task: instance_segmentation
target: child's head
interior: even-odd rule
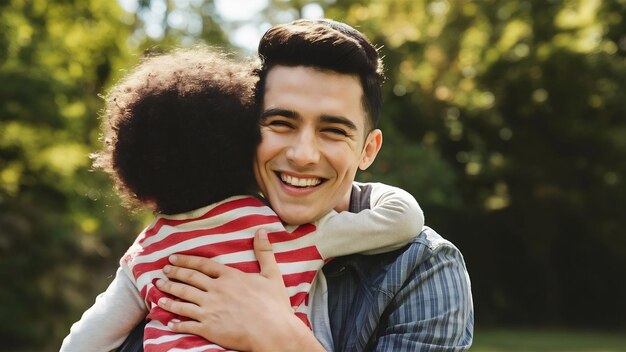
[[[255,150],[260,138],[253,98],[254,79],[249,65],[232,62],[220,53],[204,48],[176,50],[171,53],[147,58],[115,85],[106,96],[104,123],[104,149],[95,155],[94,165],[110,173],[123,199],[131,205],[152,203],[157,211],[170,214],[192,210],[237,194],[251,193],[255,186],[252,168]]]

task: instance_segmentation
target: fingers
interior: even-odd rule
[[[202,296],[206,293],[203,289],[192,286],[185,283],[180,283],[169,280],[159,279],[156,283],[157,288],[161,291],[169,294],[179,298],[182,300],[187,301],[193,303],[199,303],[204,296]],[[178,280],[175,275],[170,279]]]
[[[171,299],[163,297],[157,302],[160,307],[169,312],[195,320],[199,320],[202,316],[202,312],[198,306],[192,303],[178,301]]]
[[[256,233],[254,240],[254,250],[256,257],[259,262],[261,270],[261,275],[269,279],[274,279],[278,278],[282,280],[282,277],[273,252],[271,243],[269,241],[267,231],[263,229],[259,229]]]
[[[192,256],[177,254],[169,257],[170,262],[177,267],[179,267],[196,270],[210,277],[214,278],[218,277],[222,274],[232,268],[230,268],[205,257]]]
[[[199,271],[170,265],[166,265],[163,269],[163,273],[170,279],[192,286],[198,289],[203,291],[207,291],[211,283],[212,278]]]
[[[169,321],[168,326],[173,332],[180,333],[192,334],[202,336],[203,330],[203,326],[201,322],[191,320],[187,321],[182,321],[174,320],[170,322]]]

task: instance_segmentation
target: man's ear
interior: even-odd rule
[[[374,129],[367,136],[359,165],[359,170],[365,170],[372,164],[376,157],[379,151],[382,146],[383,137],[382,136],[382,131],[379,129]]]

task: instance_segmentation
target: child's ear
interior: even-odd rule
[[[142,200],[141,201],[143,204],[154,212],[156,213],[160,212],[160,210],[156,201],[154,198],[150,198]]]
[[[365,170],[372,164],[376,157],[382,145],[383,138],[382,137],[382,131],[379,129],[375,129],[370,132],[366,138],[359,165],[359,170]]]

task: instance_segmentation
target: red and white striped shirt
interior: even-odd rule
[[[170,351],[176,348],[198,351],[224,350],[219,346],[197,336],[174,333],[166,325],[173,318],[182,319],[160,308],[157,303],[160,298],[168,295],[159,290],[155,285],[156,280],[164,277],[162,269],[168,262],[168,256],[175,253],[202,256],[241,270],[245,272],[259,272],[260,268],[253,251],[253,239],[256,231],[260,228],[266,229],[290,297],[292,307],[296,307],[296,315],[310,327],[308,316],[308,296],[313,280],[324,263],[324,259],[313,242],[316,226],[309,224],[286,228],[275,213],[260,199],[248,196],[237,196],[188,213],[172,215],[160,215],[141,233],[122,259],[122,266],[131,272],[140,293],[149,309],[148,320],[144,335],[144,348],[145,352],[156,351]]]

